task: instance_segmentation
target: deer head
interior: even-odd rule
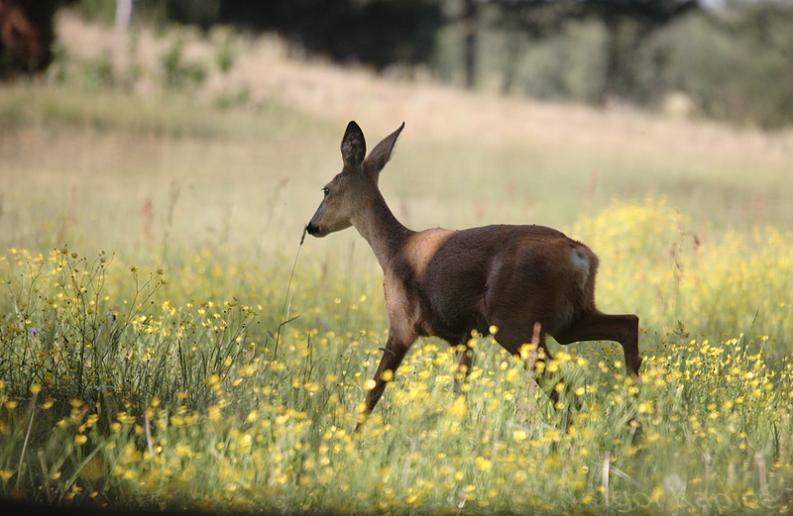
[[[347,127],[341,143],[341,151],[344,169],[322,188],[324,198],[306,227],[308,233],[316,237],[322,237],[328,234],[345,229],[354,224],[356,218],[360,220],[364,211],[379,194],[378,185],[379,174],[389,160],[399,135],[404,127],[404,121],[398,129],[386,137],[366,157],[366,144],[362,129],[352,120]]]

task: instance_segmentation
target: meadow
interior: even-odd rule
[[[623,108],[602,111],[457,92],[433,84],[376,78],[365,71],[289,60],[275,41],[242,41],[241,59],[230,77],[210,79],[207,92],[139,91],[50,79],[0,86],[0,496],[40,502],[151,508],[198,508],[221,511],[472,512],[789,513],[793,507],[793,340],[793,137],[694,121],[660,119]],[[474,335],[475,365],[461,395],[454,394],[455,351],[434,338],[416,343],[361,432],[353,433],[387,334],[381,272],[365,241],[353,230],[300,244],[300,232],[321,199],[320,189],[341,167],[339,143],[346,121],[355,118],[372,143],[405,120],[406,130],[379,184],[399,220],[415,229],[438,226],[457,228],[503,222],[549,224],[588,244],[601,258],[596,300],[605,312],[636,312],[641,320],[642,383],[625,376],[621,350],[616,343],[555,344],[549,385],[562,393],[555,408],[518,359],[501,350],[489,335]],[[69,52],[101,47],[102,29],[65,18],[58,27]],[[244,83],[251,97],[239,105],[218,105],[210,90]],[[142,35],[141,53],[170,37]],[[192,43],[198,56],[207,45],[198,38]]]

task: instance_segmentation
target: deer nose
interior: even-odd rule
[[[310,222],[306,225],[306,231],[311,235],[315,235],[319,232],[319,228],[315,225]]]

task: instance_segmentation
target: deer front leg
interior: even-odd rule
[[[389,336],[384,352],[374,377],[375,384],[373,388],[368,391],[366,398],[366,405],[364,413],[364,418],[371,413],[381,397],[387,384],[387,380],[383,378],[385,372],[390,371],[392,376],[395,374],[398,367],[402,361],[412,342],[406,344],[403,339],[399,339],[393,336]],[[360,421],[356,427],[356,431],[362,425]]]

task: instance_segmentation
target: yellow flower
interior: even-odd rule
[[[177,457],[189,457],[192,455],[192,451],[191,447],[187,445],[182,443],[178,443],[175,447],[175,453]]]
[[[458,396],[452,404],[449,410],[450,414],[455,417],[461,419],[465,418],[468,412],[467,404],[466,400],[464,396]]]
[[[654,488],[650,496],[650,499],[651,503],[657,503],[660,501],[664,494],[664,489],[659,486]]]
[[[86,438],[88,437],[83,434],[78,434],[74,436],[74,441],[77,445],[81,445],[86,443],[88,439]]]
[[[243,453],[247,453],[250,451],[253,440],[252,436],[249,434],[244,434],[240,439],[239,446],[239,450]]]
[[[221,420],[221,408],[217,405],[213,405],[208,408],[207,416],[209,420],[215,422]]]
[[[477,456],[474,461],[477,468],[478,469],[483,472],[489,472],[492,468],[492,462],[488,460],[481,456]]]

